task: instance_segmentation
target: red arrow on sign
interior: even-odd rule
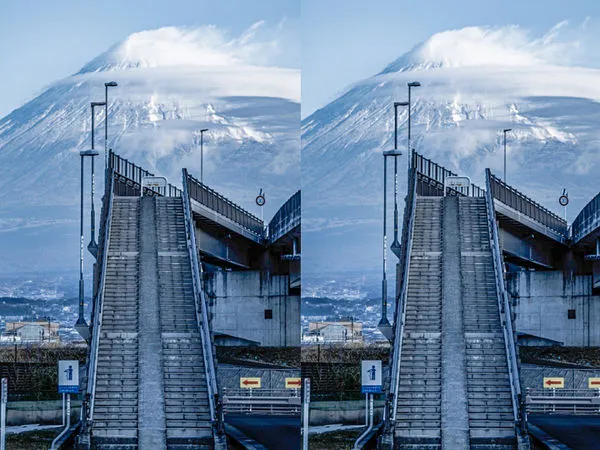
[[[593,385],[600,385],[600,381],[590,381],[590,384]]]
[[[259,383],[258,381],[244,380],[242,383],[245,385],[258,385]]]
[[[558,385],[562,384],[562,382],[560,381],[547,380],[546,383],[546,384],[550,386],[555,384]]]
[[[291,385],[296,385],[301,386],[301,380],[296,380],[298,381],[289,381],[288,384]]]

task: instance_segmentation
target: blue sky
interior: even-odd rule
[[[214,24],[236,36],[261,19],[274,26],[284,18],[292,22],[298,22],[300,14],[300,0],[257,0],[253,1],[233,0],[171,0],[167,1],[143,0],[105,0],[98,2],[75,0],[1,0],[0,8],[0,118],[41,92],[49,84],[76,72],[87,62],[133,32],[166,26]]]
[[[588,17],[600,20],[600,2],[592,0],[506,0],[499,2],[476,0],[421,0],[415,2],[384,0],[302,0],[302,42],[303,50],[302,73],[302,117],[306,116],[335,99],[348,85],[377,73],[386,65],[435,33],[450,29],[481,25],[486,26],[519,25],[531,30],[534,35],[543,34],[559,22],[569,20],[572,24],[581,23]]]

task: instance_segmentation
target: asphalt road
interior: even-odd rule
[[[596,416],[529,416],[527,420],[540,428],[550,435],[568,446],[573,450],[587,450],[600,449],[600,417]]]
[[[250,438],[265,446],[266,448],[276,450],[298,450],[301,448],[300,427],[300,418],[296,416],[295,417],[281,416],[232,416],[226,415],[226,422],[237,428],[243,433]]]

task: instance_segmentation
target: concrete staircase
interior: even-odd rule
[[[212,432],[202,344],[196,317],[191,265],[187,245],[182,198],[178,197],[156,197],[157,216],[156,227],[158,258],[158,272],[160,303],[160,328],[162,339],[164,394],[167,444],[169,449],[182,448],[212,448]]]
[[[461,274],[463,297],[463,315],[466,346],[466,358],[469,422],[471,448],[516,448],[517,444],[507,361],[498,307],[496,281],[489,233],[485,198],[465,198],[459,198],[461,254]]]
[[[418,197],[416,206],[412,247],[409,270],[409,279],[405,323],[400,366],[400,376],[398,392],[398,410],[395,441],[403,448],[441,449],[441,326],[442,310],[441,306],[442,292],[441,272],[442,268],[442,222],[443,218],[442,199],[434,197]]]
[[[188,253],[182,199],[171,197],[114,197],[99,345],[92,429],[92,447],[112,449],[214,449],[201,338],[196,318],[191,265]]]
[[[485,198],[449,197],[417,197],[416,202],[401,356],[395,432],[395,449],[517,449],[517,441],[508,368],[498,306],[497,293]]]
[[[113,208],[105,281],[105,288],[101,334],[99,343],[95,395],[93,414],[92,435],[96,445],[104,448],[137,449],[138,427],[138,313],[139,219],[139,198],[131,197],[114,197]]]

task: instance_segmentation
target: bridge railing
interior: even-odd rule
[[[507,184],[495,176],[487,169],[486,171],[488,182],[493,198],[534,220],[568,238],[568,227],[566,221]]]
[[[527,413],[532,414],[539,414],[550,415],[554,414],[567,415],[600,415],[600,390],[596,389],[536,389],[528,388],[526,392],[526,398],[525,398]]]
[[[286,234],[301,223],[301,191],[299,190],[286,201],[273,217],[269,223],[268,228],[268,234],[270,242],[274,242]]]
[[[222,419],[219,409],[219,391],[216,374],[215,353],[214,345],[209,323],[208,306],[204,290],[202,268],[196,243],[195,228],[191,210],[190,196],[188,190],[188,184],[186,181],[187,171],[183,168],[183,201],[188,250],[192,267],[194,297],[197,323],[200,331],[203,351],[203,356],[209,401],[210,416],[217,433],[221,431],[223,426]]]
[[[114,188],[114,174],[111,168],[107,172],[107,180],[105,191],[104,204],[102,214],[103,218],[102,222],[102,232],[100,236],[97,275],[98,285],[93,299],[92,316],[92,329],[87,370],[87,393],[90,400],[88,422],[93,419],[94,404],[95,400],[96,377],[98,358],[97,354],[98,352],[100,335],[102,323],[102,316],[104,296],[105,278],[110,240],[110,230],[113,206]],[[85,412],[83,407],[81,416],[83,419]]]
[[[412,157],[411,167],[415,169],[417,173],[418,184],[417,191],[419,195],[430,196],[443,196],[444,192],[445,182],[448,177],[454,177],[458,175],[437,163],[427,158],[413,150]],[[468,189],[455,189],[450,187],[446,187],[446,195],[452,195],[478,197],[485,197],[485,190],[476,185],[471,183]]]
[[[392,362],[390,370],[390,390],[388,398],[388,403],[391,399],[392,405],[388,405],[387,412],[391,416],[387,418],[389,426],[394,427],[397,415],[397,396],[400,378],[400,364],[404,327],[406,316],[406,301],[408,289],[410,259],[411,254],[416,206],[417,188],[417,169],[413,165],[409,171],[409,186],[403,222],[401,263],[400,274],[401,272],[400,289],[396,299],[395,312],[395,320],[393,326],[394,337],[392,349]]]
[[[572,231],[572,239],[575,244],[592,232],[600,227],[600,192],[596,197],[589,202],[581,211],[573,222],[571,229]]]
[[[124,196],[139,196],[142,183],[144,177],[154,177],[154,174],[118,155],[111,150],[109,153],[109,168],[113,170],[115,179],[118,183],[115,186],[115,195]],[[154,196],[155,195],[173,197],[180,197],[182,194],[182,190],[171,184],[167,184],[166,188],[152,188],[144,187],[144,195]]]
[[[217,192],[202,183],[191,175],[184,168],[184,178],[183,182],[187,189],[190,198],[234,222],[253,233],[260,236],[264,236],[264,225],[263,221]]]
[[[486,177],[487,186],[486,199],[488,227],[491,239],[491,243],[495,273],[498,308],[504,339],[507,361],[509,378],[511,389],[514,420],[522,433],[525,429],[527,421],[526,413],[522,406],[521,386],[519,376],[519,362],[516,343],[516,336],[513,328],[512,311],[505,285],[505,268],[502,259],[502,254],[499,243],[498,230],[496,223],[495,211],[492,193],[491,176]],[[489,168],[486,173],[490,175]]]
[[[223,396],[224,410],[225,414],[262,415],[300,415],[301,409],[301,389],[235,389],[223,388]]]

